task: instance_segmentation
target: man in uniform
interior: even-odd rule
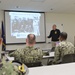
[[[18,75],[18,69],[15,68],[12,63],[4,62],[3,63],[0,59],[0,75]]]
[[[57,29],[55,23],[52,27],[52,31],[51,29],[49,36],[46,38],[51,38],[52,44],[52,48],[56,46],[56,42],[58,42],[59,41],[60,31],[61,30]]]
[[[0,75],[26,75],[26,70],[24,69],[26,69],[24,64],[24,66],[18,65],[16,65],[12,63],[9,61],[1,60],[0,58]]]
[[[25,75],[25,69],[24,67],[24,71],[19,70],[18,67],[20,67],[15,65],[9,61],[6,61],[4,56],[4,60],[3,57],[1,60],[1,53],[2,47],[1,49],[2,45],[2,42],[1,33],[2,33],[0,28],[0,75]]]
[[[15,61],[17,61],[22,63],[25,63],[29,68],[31,65],[32,64],[32,66],[34,66],[32,63],[37,63],[38,62],[40,63],[43,56],[42,50],[38,49],[38,48],[35,48],[33,47],[35,45],[35,39],[37,38],[35,36],[34,34],[30,34],[27,36],[27,39],[26,39],[26,47],[24,48],[17,50],[9,54],[9,56],[14,57],[15,58]],[[39,66],[39,64],[37,64]],[[35,66],[36,66],[36,65]]]
[[[74,54],[74,46],[71,42],[67,42],[67,33],[66,32],[62,32],[60,35],[60,38],[59,38],[61,42],[56,46],[55,50],[55,54],[53,62],[56,64],[59,63],[60,60],[62,60],[63,56],[69,54]]]

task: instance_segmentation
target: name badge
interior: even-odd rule
[[[57,31],[55,31],[55,34],[57,34]]]

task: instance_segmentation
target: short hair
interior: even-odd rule
[[[55,23],[53,26],[56,26],[57,27]]]
[[[33,44],[35,42],[36,38],[37,37],[33,34],[28,34],[27,39],[28,37],[28,42],[29,44]]]
[[[60,34],[61,38],[63,38],[65,41],[67,38],[67,33],[65,32],[61,32]]]

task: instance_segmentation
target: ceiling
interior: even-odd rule
[[[75,13],[75,0],[0,0],[0,10],[13,10],[26,11],[35,11],[46,12],[50,12],[63,13]]]

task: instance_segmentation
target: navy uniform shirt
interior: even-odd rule
[[[53,62],[56,63],[58,63],[59,60],[62,60],[63,56],[67,55],[68,54],[74,54],[75,50],[74,51],[74,46],[71,42],[63,41],[61,42],[57,45],[55,49],[55,53]]]
[[[36,48],[28,46],[26,46],[26,47],[21,49],[17,49],[17,50],[9,54],[9,56],[10,56],[15,58],[15,62],[16,61],[24,63],[33,63],[40,62],[43,56],[43,53],[41,49]]]
[[[52,41],[59,41],[60,31],[61,30],[57,29],[55,30],[51,30],[50,32],[50,36],[49,34],[48,38],[52,38],[51,42]]]

